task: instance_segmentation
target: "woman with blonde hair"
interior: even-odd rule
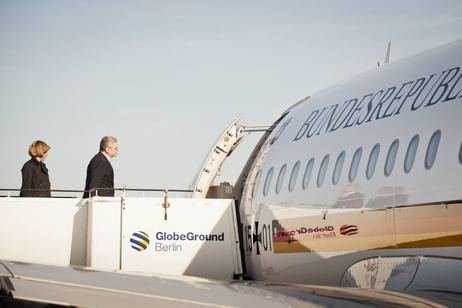
[[[48,170],[44,162],[48,155],[50,148],[50,146],[43,141],[37,140],[32,143],[29,148],[29,154],[32,158],[24,164],[21,170],[22,174],[22,183],[20,195],[22,197],[51,197]]]

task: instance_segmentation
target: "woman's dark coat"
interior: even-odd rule
[[[49,179],[48,170],[44,162],[39,162],[36,158],[32,158],[25,163],[21,171],[22,173],[22,183],[20,195],[22,197],[51,197],[50,188],[50,183]],[[30,189],[38,189],[36,190],[28,190]]]

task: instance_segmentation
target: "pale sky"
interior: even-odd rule
[[[97,151],[101,136],[112,135],[119,139],[119,156],[113,161],[116,187],[124,185],[133,188],[187,188],[212,144],[231,121],[239,115],[245,125],[269,125],[292,104],[341,80],[376,67],[378,61],[383,61],[388,40],[392,42],[391,61],[396,60],[462,38],[462,1],[389,1],[216,1],[62,1],[36,1],[0,0],[0,129],[1,151],[0,188],[21,188],[21,166],[29,159],[27,149],[36,138],[46,141],[52,147],[47,162],[53,189],[83,189],[87,164]],[[261,135],[249,138],[225,165],[222,176],[217,180],[234,183],[252,147]]]

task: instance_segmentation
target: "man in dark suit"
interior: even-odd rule
[[[91,196],[105,196],[114,197],[114,172],[111,163],[111,159],[117,155],[118,149],[117,138],[110,136],[104,136],[100,143],[100,152],[93,157],[88,166],[86,179],[85,190],[83,198],[89,198],[89,190],[94,189],[98,189],[97,193],[94,191],[91,192]]]

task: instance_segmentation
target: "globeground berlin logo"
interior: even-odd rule
[[[142,231],[138,231],[138,232],[133,233],[130,239],[131,246],[134,250],[141,251],[146,250],[149,245],[150,242],[148,234]]]
[[[344,225],[340,227],[340,233],[343,235],[351,236],[352,235],[358,234],[358,227],[355,225]]]
[[[192,232],[183,233],[169,232],[156,232],[153,238],[154,242],[150,242],[149,235],[142,231],[136,231],[130,238],[130,245],[135,251],[145,251],[150,244],[156,252],[183,252],[183,247],[182,242],[223,242],[225,238],[224,232],[217,234],[200,234]]]

